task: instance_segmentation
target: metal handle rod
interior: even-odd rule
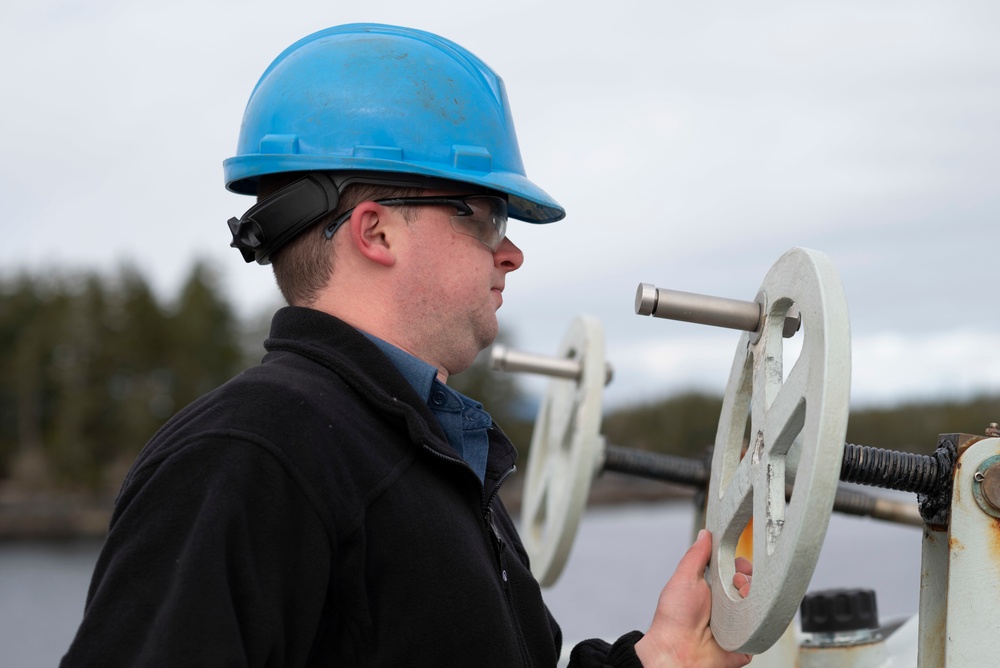
[[[707,462],[697,459],[633,449],[609,444],[605,448],[604,459],[599,471],[612,471],[660,481],[703,489],[709,482],[710,468]],[[923,520],[916,505],[905,503],[866,493],[862,491],[842,486],[838,488],[833,509],[841,513],[867,517],[914,526],[923,526]],[[785,496],[790,496],[791,490],[790,486]]]
[[[655,317],[752,332],[757,332],[760,328],[763,318],[761,303],[710,296],[661,288],[648,283],[640,283],[637,289],[635,301],[635,312],[639,315],[650,315]],[[797,312],[790,311],[784,324],[783,336],[787,338],[793,336],[800,326],[800,317]]]
[[[545,356],[521,352],[499,345],[494,345],[491,350],[490,364],[492,369],[510,372],[525,372],[578,381],[582,375],[582,367],[580,361],[574,359]],[[605,384],[610,383],[613,375],[613,370],[610,364],[606,364],[606,373]]]
[[[840,513],[873,518],[891,522],[913,526],[923,526],[924,522],[917,505],[912,503],[905,503],[840,485],[836,493],[834,510]]]

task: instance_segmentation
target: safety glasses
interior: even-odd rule
[[[458,213],[450,217],[452,228],[458,232],[476,238],[495,253],[505,237],[508,216],[507,203],[503,197],[488,195],[461,195],[459,196],[440,196],[408,197],[381,199],[372,201],[385,206],[447,206],[454,207]],[[353,208],[340,216],[325,228],[325,236],[329,240],[340,226],[349,219],[353,212]]]

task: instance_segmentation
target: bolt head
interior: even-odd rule
[[[981,486],[981,492],[984,499],[987,503],[995,509],[1000,510],[1000,464],[994,464],[988,468],[982,473]]]

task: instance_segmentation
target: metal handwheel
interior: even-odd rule
[[[795,248],[783,255],[768,272],[758,293],[763,322],[756,332],[744,333],[737,348],[724,400],[714,449],[705,523],[714,536],[709,576],[713,600],[711,628],[720,646],[731,651],[761,653],[775,643],[790,623],[806,590],[817,562],[837,490],[847,424],[850,381],[850,338],[847,306],[840,280],[828,257],[815,251]],[[736,541],[753,519],[753,580],[749,595],[743,599],[733,586]],[[800,311],[804,337],[799,358],[789,371],[784,370],[782,328],[790,308]],[[793,466],[788,454],[795,442],[797,453],[792,494],[786,503],[786,469]]]
[[[538,413],[533,431],[522,500],[521,519],[521,537],[530,559],[532,572],[542,586],[551,586],[560,575],[572,546],[603,446],[600,428],[602,413],[602,393],[607,375],[603,329],[597,319],[582,315],[572,323],[560,348],[559,357],[572,362],[569,366],[577,370],[577,378],[552,378]]]

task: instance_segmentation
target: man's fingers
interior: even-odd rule
[[[747,597],[749,593],[752,579],[750,575],[742,573],[737,573],[733,579],[733,585],[738,591],[743,598]]]
[[[744,599],[749,594],[753,570],[753,565],[748,559],[740,557],[735,560],[735,565],[736,573],[733,579],[733,585]]]
[[[692,578],[701,578],[711,558],[712,544],[712,538],[709,530],[701,529],[695,541],[682,558],[678,565],[676,573]],[[735,559],[735,569],[738,575],[745,575],[748,583],[753,571],[753,565],[751,561],[743,557]]]
[[[696,540],[681,559],[674,575],[680,575],[688,579],[702,578],[711,556],[712,542],[710,532],[702,528]]]
[[[699,532],[696,540],[682,558],[675,572],[676,576],[691,580],[702,578],[710,560],[712,548],[712,540],[710,532],[704,529]],[[749,595],[752,577],[753,567],[752,562],[745,558],[740,557],[735,560],[736,573],[733,579],[733,585],[744,598]]]

